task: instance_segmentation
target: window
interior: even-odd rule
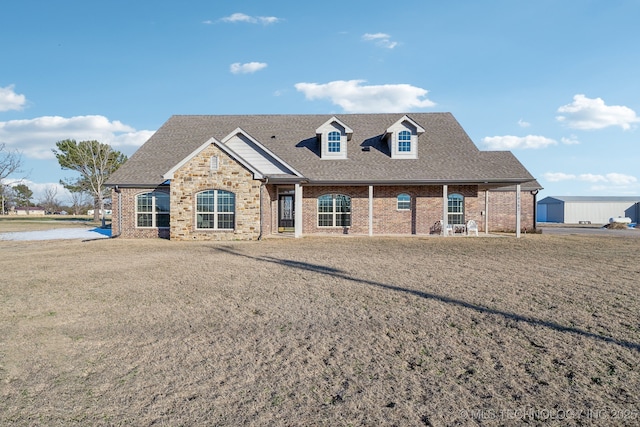
[[[410,132],[405,130],[398,133],[398,151],[401,152],[410,152],[411,150],[411,134]]]
[[[333,131],[328,134],[328,152],[333,153],[339,153],[341,150],[341,136],[340,132],[334,131]]]
[[[148,192],[150,193],[139,194],[136,198],[136,226],[148,228],[168,228],[170,224],[169,194],[162,192]]]
[[[217,171],[219,168],[219,161],[217,156],[212,156],[210,159],[210,170],[213,171]]]
[[[318,227],[349,227],[351,224],[351,199],[349,196],[337,194],[329,194],[318,197]]]
[[[410,210],[411,199],[410,195],[404,193],[397,195],[397,209],[400,210]]]
[[[457,224],[464,224],[464,199],[462,195],[458,194],[451,194],[448,198],[448,224],[456,225]]]
[[[235,196],[233,193],[221,190],[208,190],[196,194],[196,229],[209,229],[230,230],[234,229],[235,205]]]

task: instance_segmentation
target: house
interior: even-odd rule
[[[46,212],[45,208],[38,206],[31,206],[29,207],[18,207],[12,208],[12,213],[13,213],[20,216],[27,215],[33,215],[42,216],[46,214]]]
[[[640,196],[634,197],[583,196],[550,196],[543,199],[538,202],[538,221],[542,222],[576,224],[583,223],[604,224],[609,223],[610,218],[625,217],[631,218],[631,221],[637,223],[640,215]]]
[[[451,113],[412,113],[406,114],[274,115],[203,115],[173,116],[109,179],[107,185],[112,186],[113,235],[128,238],[160,237],[181,240],[221,240],[254,239],[285,232],[295,236],[326,234],[375,235],[425,235],[447,229],[462,231],[467,221],[475,220],[481,231],[516,231],[534,228],[535,195],[540,186],[510,151],[479,151]]]

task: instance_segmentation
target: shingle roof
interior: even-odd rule
[[[284,161],[301,173],[310,183],[392,183],[483,182],[507,184],[534,180],[532,176],[510,151],[479,151],[451,113],[406,113],[426,130],[418,139],[418,159],[391,159],[387,142],[381,141],[386,129],[403,117],[404,113],[392,114],[343,114],[334,116],[354,130],[347,147],[347,160],[321,160],[315,130],[334,115],[242,115],[172,116],[109,180],[108,185],[158,185],[164,182],[163,175],[213,136],[219,141],[237,128],[242,129]],[[369,151],[361,150],[368,145]]]

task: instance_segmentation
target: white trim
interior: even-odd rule
[[[231,139],[238,134],[242,134],[244,136],[257,146],[264,151],[275,160],[280,163],[280,165],[292,172],[295,175],[299,177],[303,177],[302,174],[292,167],[253,137],[241,128],[239,127],[222,139],[221,143],[225,144]]]
[[[373,236],[373,220],[374,198],[374,186],[370,185],[369,188],[369,225],[369,236]]]
[[[335,122],[336,123],[340,125],[344,130],[344,131],[347,136],[347,140],[350,141],[353,133],[353,130],[340,120],[337,117],[333,116],[332,118],[325,122],[319,127],[316,130],[316,135],[317,135],[323,134],[323,129]]]
[[[442,225],[442,230],[441,231],[442,235],[446,236],[448,223],[448,185],[444,183],[443,187],[443,191],[442,198],[443,196]]]
[[[299,183],[295,183],[294,188],[294,206],[295,210],[294,217],[294,237],[298,238],[302,236],[302,224],[303,220],[302,209],[302,204],[303,198],[302,191],[302,187]]]

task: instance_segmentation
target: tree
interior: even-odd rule
[[[59,203],[56,197],[57,195],[57,187],[53,185],[50,185],[45,188],[43,196],[40,198],[39,205],[43,207],[47,212],[52,212],[57,210]]]
[[[111,174],[117,170],[127,159],[125,155],[118,151],[112,149],[110,145],[93,140],[76,142],[75,140],[67,139],[56,143],[57,149],[53,151],[62,169],[77,171],[82,176],[74,181],[61,182],[68,190],[81,189],[91,194],[94,199],[94,221],[99,220],[100,213],[104,211],[104,184]],[[104,226],[104,214],[102,220]]]
[[[75,189],[66,187],[70,193],[72,205],[71,207],[74,215],[80,215],[81,210],[85,209],[88,202],[88,197],[87,192],[81,189]]]
[[[16,201],[19,207],[20,206],[26,207],[26,213],[29,214],[29,209],[31,202],[31,198],[33,197],[33,193],[26,184],[20,184],[13,187],[16,197]]]
[[[8,194],[9,192],[4,180],[11,175],[19,171],[22,164],[21,155],[16,151],[5,151],[6,145],[0,142],[0,214],[4,214],[6,211],[6,206],[8,199]]]

